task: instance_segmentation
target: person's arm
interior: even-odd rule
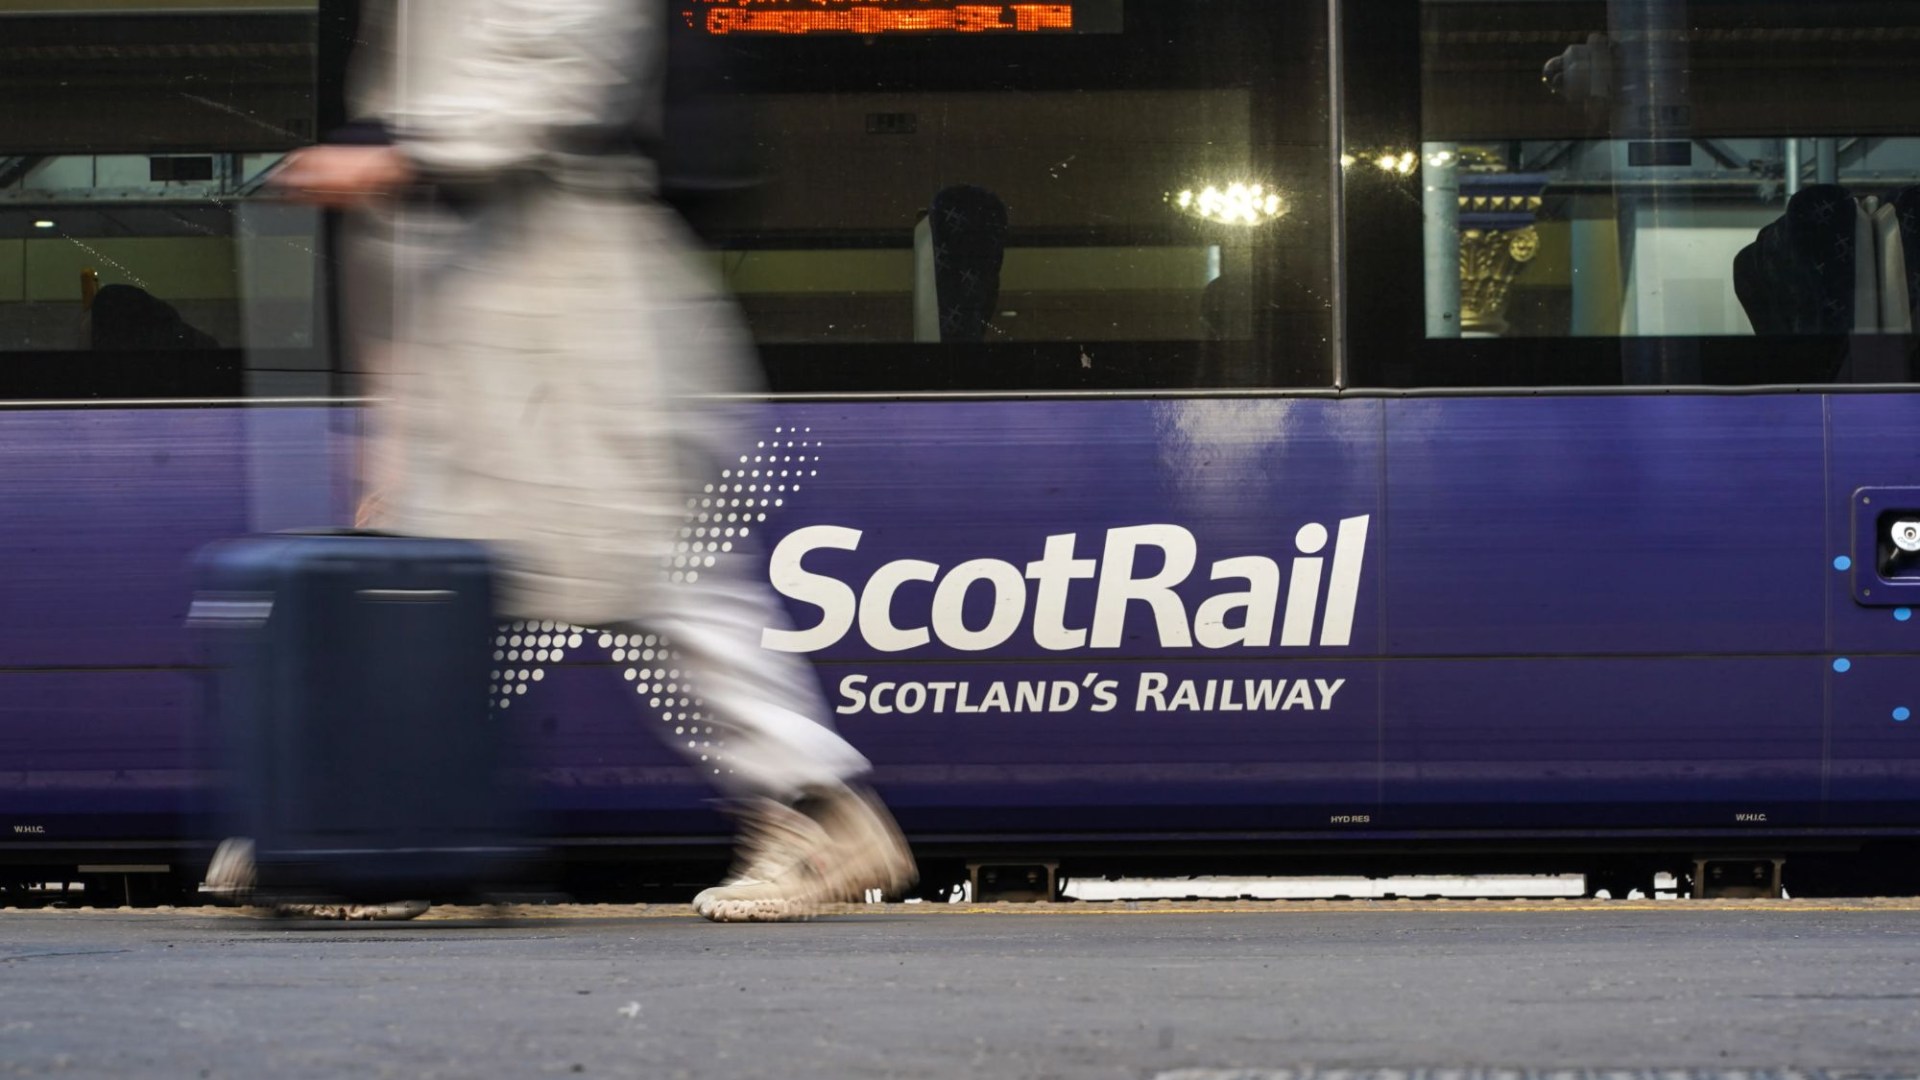
[[[458,186],[483,183],[506,172],[544,170],[556,155],[614,133],[631,130],[645,93],[640,81],[649,73],[643,50],[663,40],[668,5],[627,0],[468,0],[474,14],[461,18],[462,33],[445,76],[410,100],[403,94],[389,119],[395,140],[422,180]]]
[[[385,126],[392,145],[327,145],[296,152],[277,172],[274,183],[295,197],[333,207],[356,206],[414,183],[453,187],[479,186],[507,172],[544,170],[556,156],[631,128],[648,90],[640,83],[650,67],[643,50],[662,40],[664,7],[627,0],[468,0],[440,76],[412,95],[405,89],[419,74],[406,69],[409,51],[423,48],[417,40],[402,48]],[[445,32],[445,27],[403,26],[401,36]]]

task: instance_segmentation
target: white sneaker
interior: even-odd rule
[[[218,846],[199,891],[219,903],[244,906],[249,905],[256,882],[255,850],[253,842],[246,838],[228,838]],[[424,914],[431,907],[427,901],[406,901],[382,904],[283,904],[275,907],[275,913],[284,917],[349,920],[408,920]]]
[[[770,799],[748,799],[732,810],[739,823],[738,860],[724,883],[703,891],[692,901],[695,912],[715,922],[801,921],[810,918],[824,892],[817,860],[831,842],[821,825],[798,811]]]
[[[858,902],[870,891],[879,891],[884,897],[897,897],[917,880],[917,869],[909,848],[893,818],[875,794],[863,787],[841,787],[813,791],[801,803],[801,809],[820,823],[831,839],[831,846],[821,859],[824,899],[829,902]]]
[[[842,786],[809,792],[796,809],[767,799],[756,799],[740,807],[742,860],[724,884],[700,893],[694,900],[695,912],[713,921],[800,921],[811,917],[822,903],[861,901],[870,889],[895,896],[918,879],[912,856],[891,816],[869,791]]]
[[[249,838],[228,838],[219,844],[198,892],[220,903],[245,906],[248,902],[255,883],[254,844]]]

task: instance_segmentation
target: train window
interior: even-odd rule
[[[1358,374],[1393,386],[1898,382],[1912,377],[1914,305],[1920,301],[1920,97],[1920,3],[1850,0],[1816,3],[1697,0],[1423,0],[1413,3],[1370,4],[1358,57],[1370,73],[1406,70],[1399,104],[1373,100],[1369,142],[1348,142],[1349,204],[1355,214],[1378,212],[1391,193],[1394,237],[1361,226],[1352,313]]]
[[[1116,0],[991,4],[919,0],[700,0],[683,4],[678,32],[724,39],[739,69],[759,74],[748,101],[765,153],[766,183],[750,206],[711,232],[717,267],[741,303],[778,391],[860,392],[1330,386],[1329,183],[1325,5],[1248,0]]]
[[[325,369],[315,219],[310,215],[251,211],[263,174],[288,150],[311,140],[316,126],[317,0],[146,0],[136,5],[98,0],[23,0],[0,7],[0,332],[0,396],[18,398],[201,397],[275,391],[278,375]]]

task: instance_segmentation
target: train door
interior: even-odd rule
[[[1384,822],[1403,828],[1684,830],[1703,837],[1909,821],[1916,796],[1909,565],[1894,527],[1913,506],[1913,279],[1920,146],[1909,106],[1920,94],[1920,69],[1907,46],[1920,6],[1906,3],[1760,4],[1699,0],[1589,3],[1405,2],[1346,4],[1350,385],[1381,388],[1386,399]]]

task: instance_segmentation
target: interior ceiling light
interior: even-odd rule
[[[52,229],[56,227],[55,221],[42,219],[43,220],[37,220],[33,223],[35,228],[42,229]]]
[[[1384,172],[1393,173],[1403,176],[1411,175],[1419,163],[1419,156],[1411,150],[1396,154],[1390,151],[1379,155],[1375,159],[1375,165]]]
[[[1359,165],[1368,165],[1386,174],[1400,176],[1411,176],[1421,164],[1421,156],[1415,151],[1384,150],[1380,151],[1363,151],[1359,154],[1349,153],[1342,154],[1339,160],[1343,169],[1349,169]],[[1446,163],[1437,160],[1433,163],[1438,166]]]
[[[1223,187],[1209,185],[1200,190],[1186,189],[1168,197],[1170,202],[1183,213],[1218,224],[1256,226],[1276,220],[1287,213],[1287,204],[1281,195],[1262,184],[1234,183]]]

